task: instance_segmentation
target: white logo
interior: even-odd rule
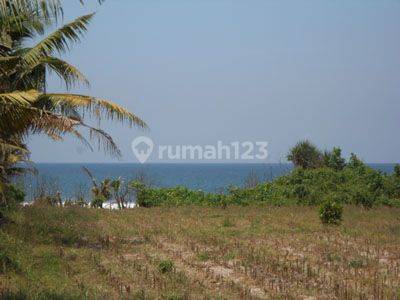
[[[243,160],[241,161],[257,160],[262,161],[268,159],[268,142],[264,141],[254,141],[256,142],[246,141],[242,142],[236,141],[224,144],[222,141],[217,141],[217,145],[158,145],[156,151],[158,155],[157,159],[160,161],[169,160]],[[133,140],[131,144],[132,150],[138,161],[143,164],[149,159],[155,147],[151,138],[144,136],[140,136]]]
[[[131,146],[132,150],[134,154],[138,160],[142,164],[147,161],[147,160],[150,156],[153,150],[154,146],[154,145],[153,141],[149,138],[145,136],[139,136],[132,141]]]

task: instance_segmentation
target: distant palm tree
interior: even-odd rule
[[[89,141],[96,140],[99,147],[112,154],[119,156],[120,151],[110,135],[100,128],[89,125],[85,122],[84,117],[97,120],[99,125],[102,119],[115,120],[143,128],[147,126],[139,117],[113,102],[106,100],[84,95],[64,93],[46,93],[48,73],[52,72],[62,79],[68,89],[80,83],[88,85],[88,81],[78,69],[55,55],[64,53],[68,51],[72,42],[79,42],[94,14],[84,15],[63,26],[41,40],[33,46],[29,46],[33,41],[43,37],[45,32],[60,19],[62,9],[61,0],[0,0],[0,183],[4,181],[11,167],[15,162],[26,159],[29,152],[24,142],[25,138],[31,134],[43,133],[55,140],[61,140],[65,134],[71,134],[92,149]],[[82,130],[86,130],[88,134],[87,138]]]

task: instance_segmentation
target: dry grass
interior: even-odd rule
[[[392,299],[400,297],[400,209],[381,208],[367,211],[356,207],[346,207],[343,224],[337,227],[329,227],[321,225],[315,208],[305,207],[251,207],[210,208],[194,207],[139,209],[123,211],[105,211],[90,209],[29,208],[13,216],[14,223],[3,225],[1,246],[16,266],[6,264],[0,279],[0,287],[4,296],[59,297],[81,298],[81,296],[107,298],[135,298],[139,299],[156,298],[170,299],[227,298],[286,298],[351,299],[355,298]]]

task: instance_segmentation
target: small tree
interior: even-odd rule
[[[293,163],[296,167],[300,167],[305,169],[316,168],[322,166],[322,154],[318,148],[314,144],[307,140],[305,140],[297,143],[294,147],[290,149],[289,153],[286,158]]]
[[[358,158],[356,154],[352,153],[351,153],[348,164],[348,167],[353,168],[358,168],[363,167],[365,166],[362,160]]]
[[[113,197],[117,203],[119,209],[124,209],[128,199],[127,199],[130,195],[132,193],[132,189],[130,188],[129,184],[127,184],[119,177],[111,182],[111,186],[113,195]]]
[[[122,183],[122,181],[120,177],[116,179],[111,181],[111,185],[110,183],[112,189],[113,197],[116,201],[118,205],[118,208],[121,209],[123,208],[123,203],[121,203],[121,198],[120,191]]]
[[[83,167],[83,169],[90,178],[92,182],[93,185],[91,189],[92,197],[91,207],[96,207],[101,208],[103,207],[103,203],[110,199],[111,197],[111,180],[108,178],[104,179],[100,184],[97,184],[96,180],[90,171],[85,167]]]
[[[394,173],[395,177],[400,178],[400,165],[398,164],[397,163],[394,167]]]
[[[323,161],[325,166],[333,169],[337,171],[339,171],[343,169],[346,165],[346,161],[345,160],[341,155],[341,149],[337,147],[334,147],[332,151],[325,151],[323,155]]]
[[[339,203],[335,197],[328,197],[321,205],[319,211],[319,217],[323,224],[335,225],[339,225],[341,223],[343,210],[343,206]]]

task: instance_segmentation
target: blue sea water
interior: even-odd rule
[[[88,195],[91,184],[90,177],[83,171],[82,167],[88,168],[92,173],[95,178],[99,181],[107,177],[115,178],[120,177],[126,180],[137,178],[139,176],[144,177],[154,185],[160,187],[185,186],[191,189],[201,190],[209,192],[216,192],[221,191],[232,185],[242,186],[250,173],[254,174],[262,181],[270,180],[276,177],[287,173],[292,170],[292,164],[173,164],[146,164],[122,163],[107,164],[81,163],[39,163],[35,165],[38,172],[36,175],[27,175],[24,180],[24,183],[28,192],[27,197],[31,198],[39,182],[45,185],[52,190],[58,190],[62,192],[63,197],[73,197],[80,191]],[[370,166],[383,172],[390,173],[393,171],[394,164],[370,164]]]

